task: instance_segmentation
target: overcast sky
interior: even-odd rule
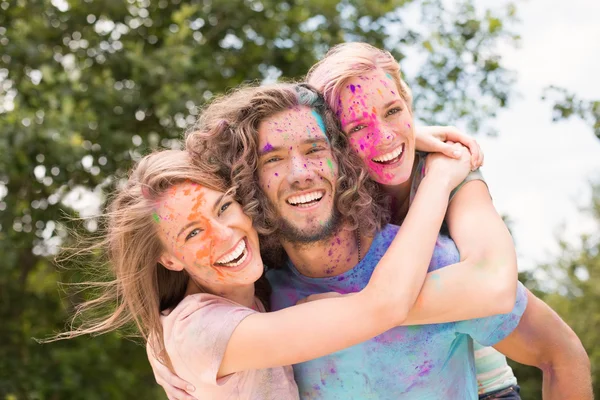
[[[590,203],[590,180],[600,181],[600,140],[594,136],[590,127],[578,120],[555,123],[551,122],[551,104],[540,99],[543,88],[551,84],[564,87],[588,99],[600,98],[600,1],[592,0],[531,0],[518,2],[518,12],[523,22],[516,28],[522,37],[522,46],[518,49],[502,50],[506,66],[519,73],[516,89],[522,95],[492,123],[500,131],[497,138],[479,137],[486,156],[483,170],[497,209],[510,217],[519,256],[520,269],[529,269],[541,262],[554,259],[558,253],[557,234],[575,243],[580,234],[596,228],[589,217],[579,210]],[[476,0],[486,6],[495,3],[488,0]]]

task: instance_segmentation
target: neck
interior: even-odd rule
[[[357,231],[344,226],[331,238],[316,242],[307,244],[302,243],[282,241],[282,245],[290,260],[301,274],[309,277],[318,278],[334,276],[342,274],[353,268],[358,262],[358,248]],[[373,238],[360,235],[360,250],[361,256],[363,259],[371,244]]]
[[[395,185],[390,185],[380,184],[381,187],[386,194],[390,195],[391,199],[391,223],[399,225],[402,223],[408,212],[410,200],[410,194],[412,183],[416,173],[416,167],[417,163],[416,161],[409,179],[402,183]]]
[[[213,285],[201,284],[195,281],[193,277],[189,281],[185,296],[192,294],[203,293],[207,293],[222,297],[249,308],[254,308],[255,302],[254,298],[255,296],[255,290],[254,283],[247,285]]]

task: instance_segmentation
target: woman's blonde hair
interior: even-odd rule
[[[412,112],[412,93],[401,75],[400,65],[389,52],[377,48],[366,43],[352,42],[335,45],[329,50],[324,58],[311,67],[306,77],[306,81],[320,91],[331,108],[339,117],[340,107],[339,99],[342,89],[350,78],[360,76],[377,69],[384,71],[395,83],[400,95],[407,104],[408,109]]]
[[[82,250],[76,251],[75,256],[104,250],[103,270],[109,278],[103,282],[85,282],[84,287],[100,290],[100,295],[77,306],[70,331],[59,334],[46,341],[71,338],[85,334],[101,334],[134,324],[138,332],[150,346],[155,355],[171,369],[171,363],[165,351],[160,313],[165,310],[173,308],[184,298],[190,277],[186,271],[173,271],[166,268],[157,261],[164,251],[164,247],[159,238],[157,227],[160,221],[155,211],[157,203],[168,189],[179,183],[192,182],[216,191],[227,192],[225,181],[210,173],[197,162],[193,164],[188,153],[181,150],[164,150],[154,152],[142,158],[133,168],[125,184],[116,190],[106,212],[102,217],[104,228],[100,240]]]

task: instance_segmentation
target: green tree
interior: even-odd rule
[[[577,117],[583,120],[592,128],[595,135],[600,139],[600,100],[592,100],[584,99],[566,89],[554,86],[550,86],[544,90],[542,99],[547,99],[553,102],[553,121],[558,121],[564,119],[568,119],[572,117]]]
[[[62,329],[76,298],[59,293],[56,281],[71,281],[71,273],[57,269],[51,260],[60,245],[69,240],[65,232],[63,215],[90,215],[90,199],[103,198],[134,161],[151,148],[177,146],[176,140],[206,100],[245,81],[275,79],[280,75],[299,78],[334,43],[359,39],[390,50],[400,61],[408,54],[421,53],[423,64],[409,81],[414,91],[417,116],[429,123],[467,122],[474,130],[510,100],[513,77],[504,67],[495,47],[499,41],[519,39],[510,29],[515,17],[514,5],[495,12],[476,9],[472,0],[464,0],[454,9],[446,9],[441,0],[404,1],[336,0],[246,0],[242,1],[180,0],[51,0],[0,0],[0,265],[0,310],[3,323],[0,332],[0,397],[30,399],[76,399],[159,398],[143,349],[116,334],[39,346],[31,337],[43,337]],[[87,230],[96,230],[95,221],[88,221]]]

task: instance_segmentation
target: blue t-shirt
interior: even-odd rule
[[[330,355],[292,366],[302,399],[436,399],[456,399],[465,400],[478,399],[476,377],[473,358],[473,339],[486,346],[492,345],[503,339],[516,328],[526,307],[527,299],[524,287],[519,283],[516,302],[512,312],[507,314],[458,322],[394,328],[370,340]],[[366,286],[376,265],[392,242],[399,228],[394,225],[388,225],[376,235],[368,252],[363,260],[352,269],[340,275],[323,278],[312,278],[301,275],[291,263],[280,269],[269,270],[267,276],[273,288],[271,304],[274,311],[294,305],[297,301],[311,294],[330,292],[346,293],[359,291]],[[428,271],[432,271],[459,262],[458,249],[449,237],[439,235]]]

